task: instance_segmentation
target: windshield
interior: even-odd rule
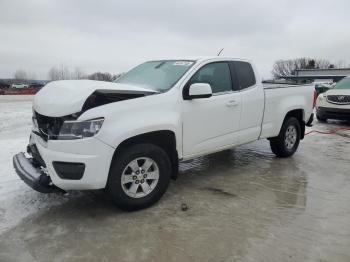
[[[350,89],[350,78],[344,78],[344,79],[337,83],[335,87],[335,89]]]
[[[118,83],[129,84],[147,88],[156,91],[160,92],[164,92],[168,90],[174,86],[179,80],[189,69],[194,63],[194,61],[182,60],[164,60],[160,61],[152,61],[144,63],[132,69],[114,82]]]

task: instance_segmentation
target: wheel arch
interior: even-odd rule
[[[130,137],[121,142],[116,148],[113,156],[112,161],[126,148],[132,145],[143,143],[150,143],[160,147],[167,153],[171,162],[172,166],[172,171],[171,178],[175,179],[177,178],[179,161],[178,154],[176,147],[176,136],[174,132],[170,130],[160,130],[156,131],[153,131],[140,134]]]
[[[282,123],[281,127],[281,129],[283,124],[288,118],[292,117],[295,117],[299,122],[301,130],[301,139],[303,139],[305,134],[305,113],[303,109],[295,109],[288,111]]]

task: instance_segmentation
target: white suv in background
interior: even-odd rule
[[[339,82],[335,85],[334,89],[329,90],[325,93],[319,95],[316,102],[316,116],[319,121],[325,121],[329,119],[350,120],[350,75]]]
[[[29,85],[21,83],[15,83],[11,85],[11,88],[21,89],[26,88],[30,87],[29,86]]]

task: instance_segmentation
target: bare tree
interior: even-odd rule
[[[57,80],[64,80],[77,79],[81,79],[86,78],[84,74],[79,68],[75,68],[75,70],[74,71],[70,71],[68,67],[66,65],[62,64],[57,67],[53,67],[49,70],[48,75],[49,79],[54,81]]]
[[[121,74],[113,74],[106,72],[96,72],[92,74],[88,75],[84,74],[77,66],[74,70],[75,71],[70,71],[68,67],[62,64],[60,66],[51,68],[48,73],[48,78],[53,81],[60,80],[82,79],[86,79],[111,82],[115,80],[121,76]]]
[[[274,78],[279,78],[285,76],[291,75],[294,71],[295,69],[295,65],[293,61],[291,60],[279,60],[275,62],[273,66],[272,74]]]
[[[74,71],[73,73],[72,71],[71,78],[74,79],[83,79],[87,77],[85,75],[77,66]]]
[[[295,59],[283,60],[279,60],[274,63],[272,72],[271,72],[274,78],[282,78],[286,76],[294,75],[296,70],[305,69],[321,69],[328,68],[332,64],[327,60],[323,59],[301,58],[297,58]]]
[[[341,60],[337,62],[335,66],[338,68],[345,68],[346,66],[346,61],[345,60]]]
[[[120,75],[119,73],[118,75],[114,74],[114,75],[110,73],[106,72],[105,73],[101,72],[95,72],[95,73],[88,75],[87,78],[91,80],[106,81],[111,82],[117,79]]]
[[[316,59],[315,62],[315,68],[320,69],[324,69],[329,68],[330,64],[331,65],[330,61],[329,61],[325,59]]]
[[[67,66],[63,64],[62,64],[58,67],[58,71],[59,79],[62,80],[71,79],[71,74]]]
[[[56,81],[54,80],[59,80],[60,78],[59,74],[58,69],[57,67],[53,67],[49,70],[48,75],[49,80]]]
[[[52,67],[49,71],[48,75],[50,80],[54,80],[52,81],[59,80],[65,80],[70,79],[70,76],[68,68],[65,65],[61,64],[60,66],[56,67]]]
[[[49,70],[48,75],[49,80],[54,80],[52,81],[57,80],[58,80],[58,76],[57,69],[54,67],[53,67]]]
[[[14,75],[14,79],[17,81],[24,81],[28,79],[28,76],[26,71],[24,70],[17,70]]]

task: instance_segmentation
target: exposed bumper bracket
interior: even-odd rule
[[[308,121],[305,125],[309,127],[312,127],[313,126],[312,123],[314,119],[314,113],[312,113]]]
[[[32,160],[26,157],[23,152],[16,154],[13,158],[13,165],[19,177],[29,186],[35,190],[42,193],[50,193],[65,192],[65,191],[57,187],[51,183],[51,179],[39,168],[34,166]]]

